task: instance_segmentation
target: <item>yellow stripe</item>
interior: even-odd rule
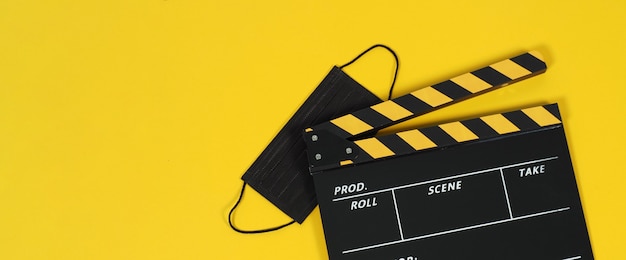
[[[355,145],[356,144],[363,150],[368,153],[371,157],[375,159],[394,155],[396,154],[392,151],[377,139],[375,138],[366,138],[368,139],[359,140],[355,141]]]
[[[458,142],[462,142],[472,140],[478,139],[478,136],[477,136],[470,130],[461,123],[459,122],[451,122],[453,123],[449,123],[438,126],[452,137]]]
[[[534,121],[541,126],[545,126],[557,124],[561,123],[562,122],[543,107],[539,106],[540,107],[535,107],[521,110]]]
[[[472,93],[476,93],[478,92],[489,88],[492,87],[491,85],[481,79],[470,73],[465,73],[467,74],[460,75],[450,80],[459,85]]]
[[[340,166],[348,165],[353,163],[353,161],[351,160],[343,160],[345,161],[340,161]]]
[[[490,115],[479,118],[483,121],[498,133],[501,134],[505,134],[519,131],[521,130],[502,115],[500,114],[496,114],[494,115]]]
[[[397,133],[396,135],[400,137],[402,139],[414,149],[417,150],[422,150],[438,146],[427,137],[424,134],[417,130],[408,130],[410,131],[405,131]]]
[[[352,135],[360,134],[373,128],[373,127],[362,121],[351,114],[346,115],[329,121]]]
[[[442,93],[431,87],[427,87],[413,92],[411,94],[421,100],[433,107],[436,107],[452,101],[452,99]]]
[[[520,78],[531,74],[531,72],[526,69],[518,64],[509,59],[502,61],[497,63],[490,66],[491,67],[511,79],[518,79]]]
[[[412,113],[406,109],[392,101],[387,101],[380,103],[373,106],[371,108],[381,114],[393,121],[397,121],[412,115],[414,113]]]
[[[307,128],[306,127],[305,132],[310,132],[314,130],[311,128]]]

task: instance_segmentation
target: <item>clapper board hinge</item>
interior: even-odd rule
[[[403,121],[512,83],[545,72],[547,66],[538,52],[529,52],[453,78],[394,99],[386,101],[305,129],[304,137],[307,144],[307,152],[312,172],[409,154],[428,149],[443,148],[455,144],[492,138],[507,134],[519,133],[556,125],[561,123],[560,115],[556,104],[544,106],[540,106],[467,120],[454,122],[426,128],[410,130],[382,136],[373,136],[376,131]]]

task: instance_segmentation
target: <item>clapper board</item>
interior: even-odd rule
[[[593,259],[592,252],[560,114],[557,104],[543,105],[379,136],[374,136],[377,130],[454,103],[544,72],[547,66],[538,52],[529,52],[486,67],[308,128],[304,132],[310,171],[313,177],[321,214],[328,253],[331,260],[346,259],[432,260],[437,259],[537,259],[558,260]]]

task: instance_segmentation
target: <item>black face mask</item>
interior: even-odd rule
[[[307,127],[338,117],[381,102],[381,100],[342,71],[342,68],[351,64],[363,55],[376,47],[383,47],[392,53],[396,62],[396,68],[392,84],[389,93],[390,98],[395,82],[399,63],[396,54],[389,47],[382,45],[374,45],[343,66],[334,67],[275,137],[245,173],[241,178],[244,182],[239,199],[229,213],[229,224],[233,230],[243,233],[261,233],[276,230],[297,222],[301,224],[317,205],[317,200],[312,178],[309,172],[305,143],[302,137],[303,130]],[[294,220],[289,223],[269,229],[247,231],[235,227],[232,222],[232,213],[241,201],[246,184],[250,186]]]

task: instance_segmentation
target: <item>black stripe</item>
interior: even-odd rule
[[[545,63],[528,53],[526,53],[519,56],[512,58],[511,59],[511,60],[530,71],[533,73],[536,73],[542,71],[546,69],[546,67]]]
[[[375,128],[378,126],[382,126],[393,122],[393,121],[382,115],[374,110],[370,107],[368,107],[357,111],[351,114],[353,115],[364,122],[371,126]]]
[[[522,131],[529,130],[531,130],[539,128],[540,126],[526,115],[526,114],[521,111],[512,111],[514,112],[510,112],[502,114],[504,117],[508,119]]]
[[[390,135],[381,136],[376,138],[384,144],[397,155],[409,153],[416,151],[408,144],[398,136],[394,134],[390,134]]]
[[[474,119],[467,120],[465,121],[460,122],[481,139],[497,136],[499,135],[498,133],[487,124],[479,118]]]
[[[327,131],[341,138],[346,139],[352,136],[351,134],[337,126],[328,121],[315,126],[314,131],[326,130]]]
[[[504,75],[499,72],[491,67],[486,67],[481,69],[480,69],[473,72],[471,73],[473,74],[479,78],[490,84],[492,86],[499,86],[503,84],[511,81],[511,79]]]
[[[358,153],[358,156],[353,159],[352,158],[353,163],[366,162],[374,160],[374,158],[369,155],[365,150],[361,149],[358,145],[354,145],[353,149],[357,149],[361,152]]]
[[[462,98],[467,97],[472,94],[472,93],[463,88],[450,80],[445,81],[432,86],[435,89],[454,100],[457,100]]]
[[[405,95],[392,100],[399,105],[412,112],[415,116],[419,115],[424,114],[429,111],[432,110],[432,107],[423,101],[414,96],[410,94]]]
[[[552,104],[544,106],[544,108],[550,112],[553,115],[557,118],[562,121],[562,120],[559,109],[558,104],[554,103],[555,104]]]
[[[457,141],[440,128],[437,126],[433,126],[435,127],[430,127],[418,130],[421,132],[437,145],[439,147],[447,146],[458,143]]]

